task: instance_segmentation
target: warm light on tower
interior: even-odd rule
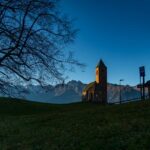
[[[96,83],[99,84],[100,82],[100,75],[99,77],[100,71],[98,67],[96,69]]]

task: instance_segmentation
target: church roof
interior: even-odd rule
[[[97,65],[96,67],[106,67],[106,65],[104,63],[102,59],[101,59]]]
[[[96,84],[95,80],[94,82],[89,83],[84,89],[83,91],[87,91],[91,88],[94,88]]]

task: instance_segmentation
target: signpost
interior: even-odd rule
[[[140,83],[141,95],[141,99],[145,100],[145,67],[143,66],[139,68],[140,78]]]
[[[140,67],[139,71],[140,69],[140,77],[145,77],[145,67],[143,66],[141,67]]]

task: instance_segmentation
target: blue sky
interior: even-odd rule
[[[70,79],[79,80],[86,83],[90,82],[95,80],[95,67],[99,60],[99,59],[103,59],[106,64],[108,68],[108,82],[113,83],[118,83],[120,78],[125,79],[124,84],[136,85],[139,81],[139,76],[138,67],[144,65],[145,65],[146,69],[146,75],[147,80],[150,79],[150,0],[62,0],[61,4],[61,8],[63,11],[65,13],[76,20],[73,24],[80,30],[78,34],[74,43],[67,48],[75,51],[75,56],[82,62],[86,63],[85,73],[77,69],[76,72],[69,73]]]

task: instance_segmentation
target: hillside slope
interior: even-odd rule
[[[6,100],[0,99],[0,150],[11,149],[19,149],[23,150],[27,149],[58,150],[139,150],[146,150],[150,149],[150,101],[138,102],[131,103],[127,104],[117,105],[105,105],[105,106],[93,104],[85,103],[80,103],[64,105],[56,105],[37,103],[18,100]]]

